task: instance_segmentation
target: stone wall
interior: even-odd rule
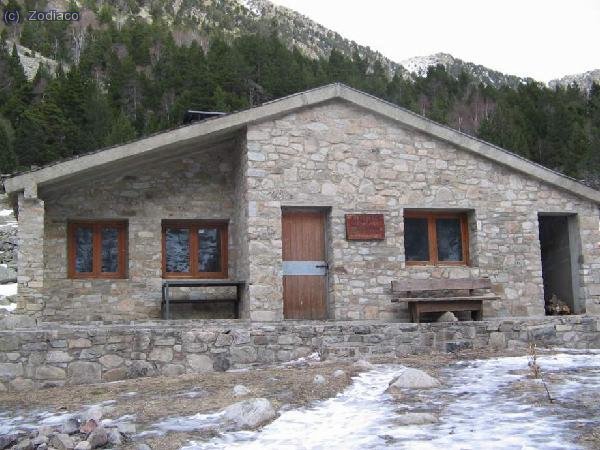
[[[539,316],[544,314],[543,289],[537,213],[569,213],[577,216],[580,251],[578,279],[580,298],[574,303],[584,305],[587,313],[600,314],[600,234],[598,208],[596,204],[350,104],[339,100],[248,126],[237,138],[217,147],[190,149],[187,154],[137,167],[124,166],[119,173],[74,184],[27,189],[19,198],[19,311],[54,321],[130,320],[159,317],[161,288],[161,220],[166,219],[230,219],[229,277],[249,281],[242,306],[243,317],[259,322],[283,320],[281,207],[312,206],[328,209],[329,318],[340,320],[380,320],[389,322],[409,320],[405,303],[391,304],[390,281],[396,279],[490,277],[500,300],[485,303],[484,317]],[[405,266],[403,212],[408,208],[464,211],[469,215],[469,266]],[[66,221],[70,219],[124,219],[128,221],[128,271],[126,279],[68,279]],[[344,217],[349,213],[383,213],[387,237],[381,241],[346,241]]]
[[[18,197],[18,206],[20,225],[17,232],[18,240],[17,267],[18,295],[18,309],[27,314],[37,317],[43,314],[44,304],[44,282],[45,272],[44,261],[41,256],[44,252],[44,202],[37,198],[31,198],[21,192]]]
[[[0,390],[25,390],[70,384],[85,384],[146,376],[173,375],[239,368],[260,364],[277,364],[318,352],[326,359],[342,357],[391,357],[409,354],[427,354],[435,351],[450,352],[470,348],[488,348],[497,349],[526,347],[531,336],[537,344],[585,349],[600,348],[600,319],[596,317],[564,316],[552,318],[499,320],[494,321],[417,324],[408,323],[330,322],[263,324],[251,324],[247,322],[165,322],[112,325],[93,324],[85,326],[47,325],[41,328],[0,331]]]
[[[17,230],[17,224],[14,212],[7,214],[6,213],[13,210],[13,206],[10,202],[6,194],[0,194],[0,211],[4,211],[0,216],[0,281],[16,278],[17,262],[17,245],[18,241]]]
[[[85,184],[39,193],[45,204],[45,232],[43,242],[44,265],[43,312],[44,320],[81,321],[156,318],[160,316],[162,272],[162,247],[161,222],[165,219],[229,219],[229,236],[240,235],[234,209],[234,180],[232,175],[236,169],[237,160],[232,147],[216,148],[200,149],[185,156],[166,162],[160,162],[132,169],[117,176],[111,176]],[[67,275],[67,223],[69,219],[123,219],[128,221],[128,270],[126,279],[69,279]],[[229,276],[235,279],[237,268],[237,239],[229,239]],[[39,253],[23,260],[31,267],[39,260],[40,249],[35,250]],[[20,220],[20,230],[30,227],[34,221]],[[23,286],[19,285],[20,294]]]
[[[407,320],[406,304],[391,304],[390,280],[402,278],[455,278],[489,276],[502,300],[485,304],[484,317],[539,316],[544,314],[543,289],[537,213],[571,213],[577,215],[581,245],[579,276],[580,292],[588,313],[600,313],[600,238],[598,208],[595,204],[491,161],[342,101],[336,101],[249,126],[247,134],[248,164],[247,170],[249,211],[248,224],[251,292],[250,317],[256,320],[278,320],[282,318],[281,247],[281,211],[284,206],[329,206],[330,288],[331,318],[342,320],[370,319]],[[468,212],[470,224],[470,264],[466,267],[405,266],[403,211],[408,208],[454,209]],[[384,241],[346,241],[344,217],[346,213],[381,213],[385,215],[386,237]]]

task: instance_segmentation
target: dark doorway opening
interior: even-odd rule
[[[541,253],[545,309],[547,315],[576,314],[583,313],[579,298],[578,265],[579,261],[577,225],[577,215],[545,215],[539,214],[539,234]]]

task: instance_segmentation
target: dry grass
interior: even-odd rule
[[[346,388],[358,371],[350,360],[313,363],[299,367],[282,367],[254,369],[243,372],[217,372],[198,374],[187,374],[176,377],[141,378],[116,382],[82,386],[59,387],[30,392],[0,393],[0,404],[8,411],[27,411],[38,409],[60,411],[77,411],[88,405],[110,400],[115,400],[105,417],[115,418],[134,413],[139,431],[152,424],[169,417],[184,416],[218,411],[240,399],[233,396],[232,389],[237,384],[244,384],[251,392],[250,397],[263,397],[269,399],[277,410],[284,405],[296,407],[307,405],[315,401],[332,397]],[[395,363],[422,369],[439,378],[439,371],[448,365],[460,360],[479,359],[498,356],[510,356],[523,355],[523,351],[492,353],[487,350],[468,350],[453,354],[410,355],[397,358],[371,358],[372,363]],[[162,436],[144,438],[145,442],[155,449],[178,449],[191,439],[197,439],[202,436],[198,433],[175,432]],[[312,380],[317,373],[325,376],[327,382],[322,385],[315,385]],[[347,372],[347,377],[333,378],[332,373],[339,368]],[[123,449],[134,449],[134,445],[130,443]],[[189,396],[192,391],[196,396]]]

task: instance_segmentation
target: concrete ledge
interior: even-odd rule
[[[532,337],[538,346],[557,346],[583,349],[600,347],[600,316],[564,316],[555,317],[501,319],[475,322],[431,323],[421,324],[372,322],[296,322],[256,323],[229,320],[217,321],[183,321],[98,324],[42,324],[37,327],[0,332],[0,391],[32,389],[56,386],[114,381],[129,378],[215,371],[286,362],[318,352],[326,359],[427,354],[434,352],[453,352],[463,349],[525,348]]]

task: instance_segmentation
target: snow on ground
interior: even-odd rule
[[[105,407],[114,404],[115,400],[109,400],[95,404],[87,405],[79,411],[75,412],[69,412],[45,411],[40,409],[25,411],[18,415],[0,410],[0,436],[19,431],[29,431],[34,430],[41,426],[58,426],[66,422],[71,418],[82,413],[90,408],[98,406]],[[135,419],[135,416],[124,416],[111,421],[116,423],[129,422]]]
[[[9,284],[0,285],[0,297],[12,296],[17,294],[17,283],[7,283]],[[10,311],[14,311],[18,305],[16,303],[0,304],[0,309]]]
[[[0,304],[0,309],[2,309],[11,312],[15,310],[17,306],[17,304],[15,303],[11,303],[7,305],[4,305]]]
[[[281,366],[301,366],[311,362],[317,362],[321,361],[321,358],[318,352],[315,352],[305,357],[301,357],[287,362],[282,363]]]
[[[407,391],[405,396],[395,400],[385,392],[391,379],[397,374],[400,366],[396,364],[378,365],[372,370],[359,374],[345,391],[333,398],[315,403],[310,407],[294,409],[282,407],[279,418],[260,430],[222,433],[209,440],[202,440],[201,436],[213,436],[222,424],[222,412],[165,418],[142,430],[134,439],[181,432],[190,433],[197,440],[186,443],[182,450],[221,449],[324,449],[328,448],[361,449],[526,449],[580,449],[576,439],[582,431],[600,427],[600,350],[559,350],[539,354],[537,361],[542,370],[555,403],[550,404],[538,381],[529,379],[528,356],[461,361],[445,367],[437,374],[444,385],[438,389]],[[0,406],[0,435],[17,430],[31,430],[40,425],[60,424],[78,412],[37,410],[3,411]],[[428,412],[440,417],[436,424],[401,426],[397,418],[408,412]],[[196,397],[202,402],[202,390],[194,389],[183,394]],[[135,422],[135,416],[123,416],[110,422]],[[120,395],[122,402],[137,394],[131,390]],[[110,407],[115,401],[108,400],[97,405]]]
[[[321,402],[310,408],[284,411],[279,418],[259,431],[227,433],[207,442],[191,442],[182,449],[190,450],[232,448],[255,449],[315,449],[334,448],[357,449],[398,448],[423,449],[509,449],[542,448],[546,449],[581,448],[574,442],[576,426],[594,420],[599,421],[598,416],[583,408],[566,411],[561,401],[568,402],[574,396],[598,396],[600,392],[600,362],[596,352],[589,354],[559,354],[538,356],[538,362],[543,371],[563,375],[550,385],[551,394],[558,402],[552,406],[541,396],[534,403],[523,393],[513,391],[513,383],[525,378],[528,365],[528,357],[507,357],[457,363],[444,369],[440,377],[445,383],[444,388],[409,393],[417,402],[396,403],[385,391],[399,367],[392,365],[382,365],[359,375],[348,389],[334,398]],[[420,411],[439,413],[439,424],[415,426],[400,426],[394,422],[399,413]],[[198,430],[207,426],[214,417],[197,415],[189,418],[170,419],[175,422],[161,424],[161,431],[172,429]]]
[[[17,283],[8,283],[6,284],[0,285],[0,296],[7,296],[16,295],[17,293]]]

